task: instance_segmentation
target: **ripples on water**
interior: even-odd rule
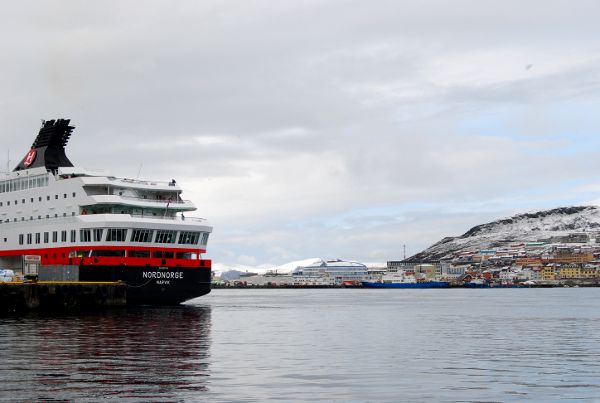
[[[117,399],[121,401],[376,401],[443,402],[600,401],[600,289],[404,290],[218,290],[183,307],[115,310],[89,314],[13,317],[0,319],[0,395],[3,400],[86,400]]]
[[[176,400],[183,396],[201,395],[206,389],[210,335],[210,307],[196,308],[154,308],[118,310],[75,315],[30,315],[3,319],[0,328],[0,384],[2,400],[40,400],[44,401],[69,400],[129,399],[137,401],[166,400]]]

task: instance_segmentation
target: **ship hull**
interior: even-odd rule
[[[490,288],[490,285],[486,283],[481,284],[479,283],[466,283],[462,286],[465,288]]]
[[[450,286],[448,282],[432,281],[428,282],[412,283],[387,283],[371,282],[363,281],[362,283],[363,287],[368,288],[390,288],[398,289],[396,288],[405,289],[416,289],[439,288],[447,288]]]
[[[79,266],[79,281],[122,281],[126,286],[126,297],[128,305],[175,305],[208,294],[211,289],[211,270],[207,268],[163,267],[141,266]]]

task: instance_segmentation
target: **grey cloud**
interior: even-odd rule
[[[77,128],[68,152],[72,160],[90,168],[107,168],[121,176],[135,176],[143,163],[142,176],[160,179],[176,178],[215,226],[214,255],[217,259],[266,261],[326,255],[360,259],[384,259],[406,238],[423,247],[480,219],[504,211],[510,202],[527,204],[526,189],[543,190],[558,183],[566,186],[575,178],[590,178],[598,168],[593,150],[581,155],[560,155],[560,146],[577,140],[573,136],[547,140],[547,122],[527,117],[559,102],[590,102],[599,90],[597,2],[535,1],[528,2],[430,1],[337,1],[175,1],[111,1],[96,3],[70,1],[24,2],[0,5],[0,47],[5,57],[0,65],[1,109],[5,144],[15,162],[31,144],[41,118],[70,117]],[[508,116],[513,131],[489,137],[463,128],[466,121],[493,112],[500,106],[523,108],[522,116]],[[413,220],[400,220],[393,213],[364,218],[368,224],[346,220],[343,228],[320,227],[318,221],[374,206],[391,206],[413,215]],[[505,199],[490,211],[458,215],[445,211],[420,215],[409,211],[408,205],[436,202],[442,211],[446,203],[480,203],[483,207]],[[524,141],[517,133],[523,129],[540,137]],[[517,73],[499,67],[514,62]],[[481,79],[468,75],[488,69]],[[574,55],[570,64],[563,55]]]

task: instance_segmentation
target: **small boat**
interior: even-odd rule
[[[484,280],[479,278],[475,278],[477,279],[474,279],[469,282],[464,283],[463,287],[468,288],[490,288],[490,284]]]

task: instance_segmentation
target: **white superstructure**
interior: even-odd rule
[[[182,190],[174,180],[167,182],[146,181],[115,177],[101,171],[92,171],[71,166],[64,153],[64,147],[73,128],[64,120],[46,122],[31,150],[15,170],[0,176],[0,268],[20,269],[24,255],[40,255],[43,265],[60,265],[73,264],[73,258],[79,258],[78,264],[99,265],[105,264],[190,267],[205,266],[200,255],[205,252],[211,227],[205,219],[187,216],[196,209],[193,202],[181,198]],[[61,130],[68,134],[54,133]]]
[[[327,284],[341,284],[345,282],[359,282],[370,278],[367,267],[363,264],[356,262],[350,262],[339,260],[324,260],[305,266],[299,267],[292,271],[292,276],[296,282],[303,283],[317,283],[327,279]]]

